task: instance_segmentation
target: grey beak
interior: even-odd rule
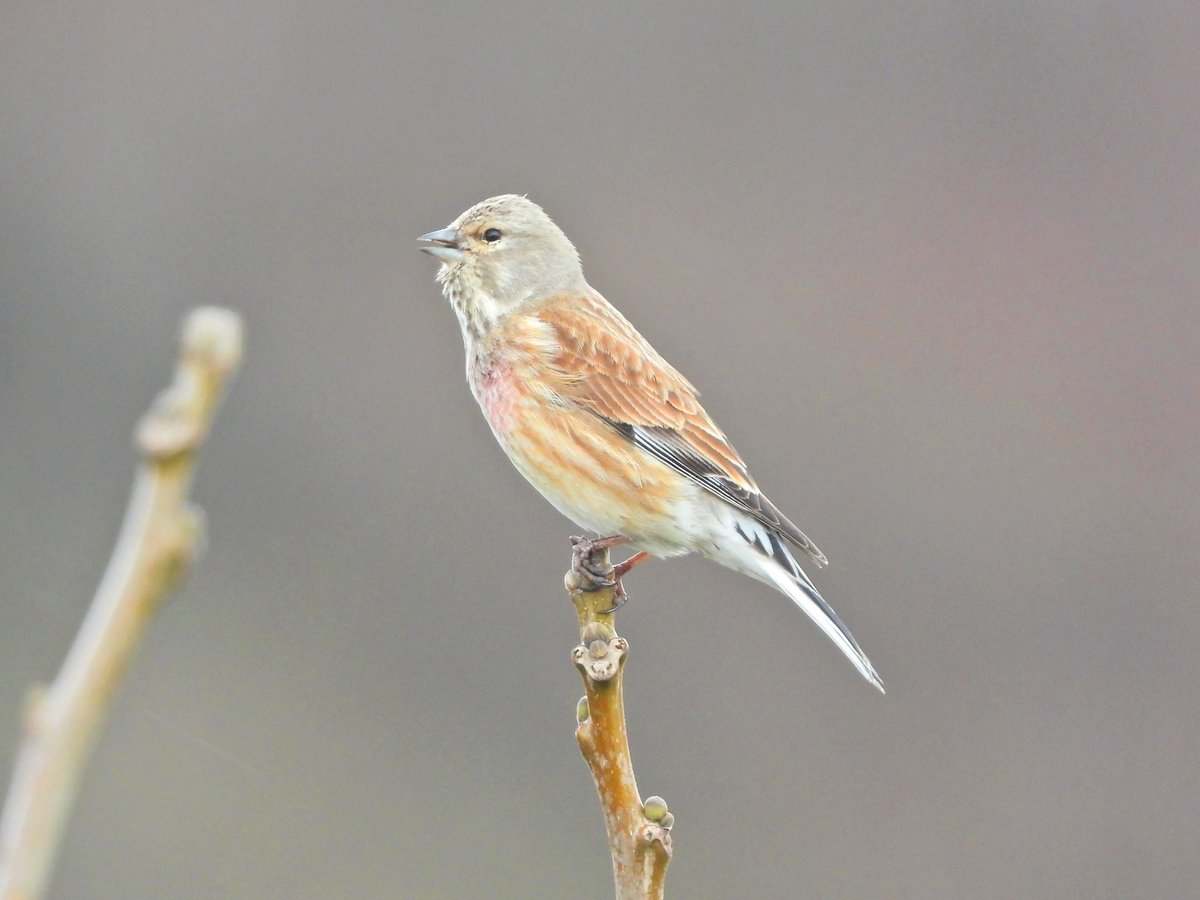
[[[436,257],[444,262],[450,263],[461,259],[465,253],[460,246],[460,237],[456,229],[449,227],[444,229],[421,235],[418,239],[422,244],[419,249]]]

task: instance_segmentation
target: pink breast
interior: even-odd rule
[[[514,379],[511,367],[499,362],[493,362],[473,372],[473,388],[484,414],[494,431],[501,435],[508,435],[514,427],[519,399],[521,393]]]

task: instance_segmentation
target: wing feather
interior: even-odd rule
[[[601,418],[636,446],[683,474],[713,495],[747,513],[800,548],[822,566],[827,562],[825,555],[759,491],[742,458],[700,404],[696,388],[664,359],[615,308],[597,294],[585,296],[560,295],[539,306],[535,316],[554,333],[559,349],[550,366],[559,377],[556,393]]]

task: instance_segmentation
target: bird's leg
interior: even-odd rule
[[[645,551],[640,551],[624,561],[614,566],[614,575],[618,583],[621,578],[635,567],[650,558],[650,554]]]
[[[593,547],[599,549],[607,549],[631,542],[629,538],[623,535],[611,535],[613,536],[601,537],[589,540]]]

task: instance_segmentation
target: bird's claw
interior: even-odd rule
[[[612,543],[606,543],[607,539],[596,540],[581,536],[570,537],[573,548],[572,557],[572,568],[578,577],[581,589],[589,592],[609,588],[615,588],[619,583],[615,569],[608,560],[607,552]]]
[[[629,597],[619,576],[614,581],[614,602],[610,607],[599,612],[606,615],[614,613],[622,607],[628,601]]]

